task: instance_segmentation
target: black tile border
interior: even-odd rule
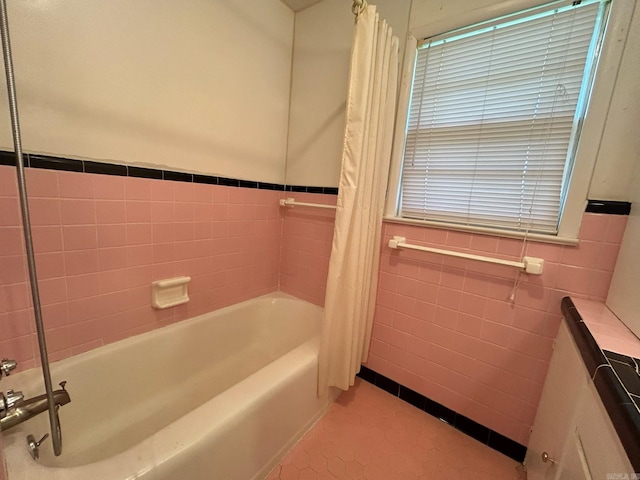
[[[395,396],[399,396],[400,384],[397,382],[389,378],[382,375],[376,375],[375,387],[376,386]]]
[[[128,166],[127,168],[128,172],[128,176],[132,177],[141,178],[155,179],[162,180],[163,178],[163,170],[158,170],[140,167]]]
[[[460,414],[456,414],[454,426],[462,432],[484,444],[488,444],[491,431],[492,430]]]
[[[563,297],[561,304],[563,316],[575,341],[585,365],[613,425],[635,471],[640,473],[640,413],[629,393],[625,390],[610,364],[588,329],[570,297]]]
[[[528,448],[511,439],[494,431],[490,431],[489,438],[487,445],[491,448],[507,456],[520,462],[523,462]]]
[[[375,381],[378,374],[374,371],[364,366],[360,366],[360,370],[357,374],[358,377],[374,385],[375,385]]]
[[[0,151],[0,165],[12,166],[16,166],[16,158],[14,152]],[[28,165],[28,155],[23,153],[23,161],[25,165]]]
[[[127,166],[123,165],[111,164],[89,161],[84,161],[84,173],[91,173],[108,175],[123,176],[127,176],[128,172]]]
[[[284,190],[288,192],[299,193],[319,193],[333,195],[338,195],[338,187],[324,187],[306,186],[290,185],[286,185]]]
[[[327,187],[275,184],[266,182],[259,182],[198,174],[115,164],[42,155],[24,153],[24,162],[26,167],[100,174],[178,181],[247,188],[252,188],[300,193],[338,195],[338,187]],[[585,212],[624,215],[630,215],[631,203],[618,201],[596,200],[589,200]],[[0,165],[16,166],[14,152],[0,150]]]
[[[167,171],[163,171],[163,179],[171,181],[178,181],[182,182],[193,183],[193,174],[189,173],[181,172]]]
[[[194,174],[193,177],[193,182],[196,183],[205,184],[218,185],[219,178],[216,176],[210,176],[206,175]]]
[[[235,187],[239,187],[239,181],[238,179],[234,179],[223,177],[218,177],[218,185],[228,186]]]
[[[408,388],[401,385],[398,396],[399,398],[421,410],[425,410],[426,402],[427,398],[423,395]],[[374,383],[373,381],[369,383]]]
[[[591,213],[596,213],[620,215],[629,215],[630,213],[631,203],[627,202],[619,201],[597,200],[589,200],[586,208],[586,212]]]
[[[261,189],[272,190],[281,191],[285,191],[285,185],[262,182],[259,182],[258,188]]]
[[[40,155],[33,155],[29,154],[29,162],[28,166],[32,168],[48,169],[53,170],[79,172],[83,172],[84,168],[83,161],[81,160]]]
[[[288,185],[286,186],[285,187],[285,191],[289,192],[298,193],[306,193],[308,188],[304,186]]]
[[[427,398],[425,406],[424,411],[446,423],[451,425],[455,425],[456,414],[458,413],[433,400]]]
[[[288,185],[253,181],[175,171],[140,167],[59,157],[23,153],[25,167],[96,174],[132,177],[206,184],[287,192],[293,192],[338,195],[338,187],[327,187]],[[14,152],[0,150],[0,165],[12,166],[16,165]]]
[[[522,445],[436,402],[421,394],[398,383],[387,377],[372,370],[362,365],[358,377],[378,387],[450,425],[465,434],[487,445],[491,448],[521,463],[524,461],[527,449]]]

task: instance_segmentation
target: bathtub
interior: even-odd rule
[[[318,336],[323,309],[277,292],[115,343],[54,363],[51,367],[54,384],[66,379],[72,402],[60,409],[63,438],[63,455],[53,457],[50,439],[42,445],[40,461],[31,460],[26,445],[26,435],[32,433],[37,439],[49,430],[47,412],[4,433],[4,453],[9,480],[124,480],[129,479],[172,480],[178,478],[192,480],[244,480],[264,478],[282,456],[327,409],[338,391],[332,390],[320,398],[316,396]],[[2,387],[23,390],[27,398],[44,392],[40,369],[34,369],[4,378]]]

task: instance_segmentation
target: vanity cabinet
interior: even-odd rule
[[[560,329],[532,432],[525,461],[529,480],[567,480],[632,478],[633,469],[585,366],[577,347],[564,321]],[[546,452],[547,462],[542,460]]]
[[[569,479],[624,479],[626,474],[631,479],[633,470],[625,451],[611,422],[593,382],[590,381],[583,389],[571,430],[561,457],[562,461],[558,469],[561,475],[556,478]]]

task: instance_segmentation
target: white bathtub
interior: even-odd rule
[[[49,440],[41,448],[41,459],[35,463],[28,454],[25,437],[29,432],[37,438],[49,430],[47,412],[4,433],[4,454],[10,480],[123,480],[127,479],[170,480],[178,478],[192,480],[246,480],[264,478],[280,457],[328,407],[336,392],[317,399],[316,392],[318,336],[323,309],[278,292],[119,342],[52,364],[53,384],[66,380],[72,402],[60,409],[63,438],[63,455],[55,458]],[[35,369],[3,379],[3,389],[23,390],[27,398],[44,392],[40,369]]]

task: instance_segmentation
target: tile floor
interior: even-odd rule
[[[429,480],[433,479],[460,480],[466,479],[495,480],[516,480],[527,479],[522,466],[515,461],[465,435],[446,424],[403,401],[358,378],[355,386],[341,395],[328,412],[292,449],[266,478],[266,480],[355,479],[378,480]]]

